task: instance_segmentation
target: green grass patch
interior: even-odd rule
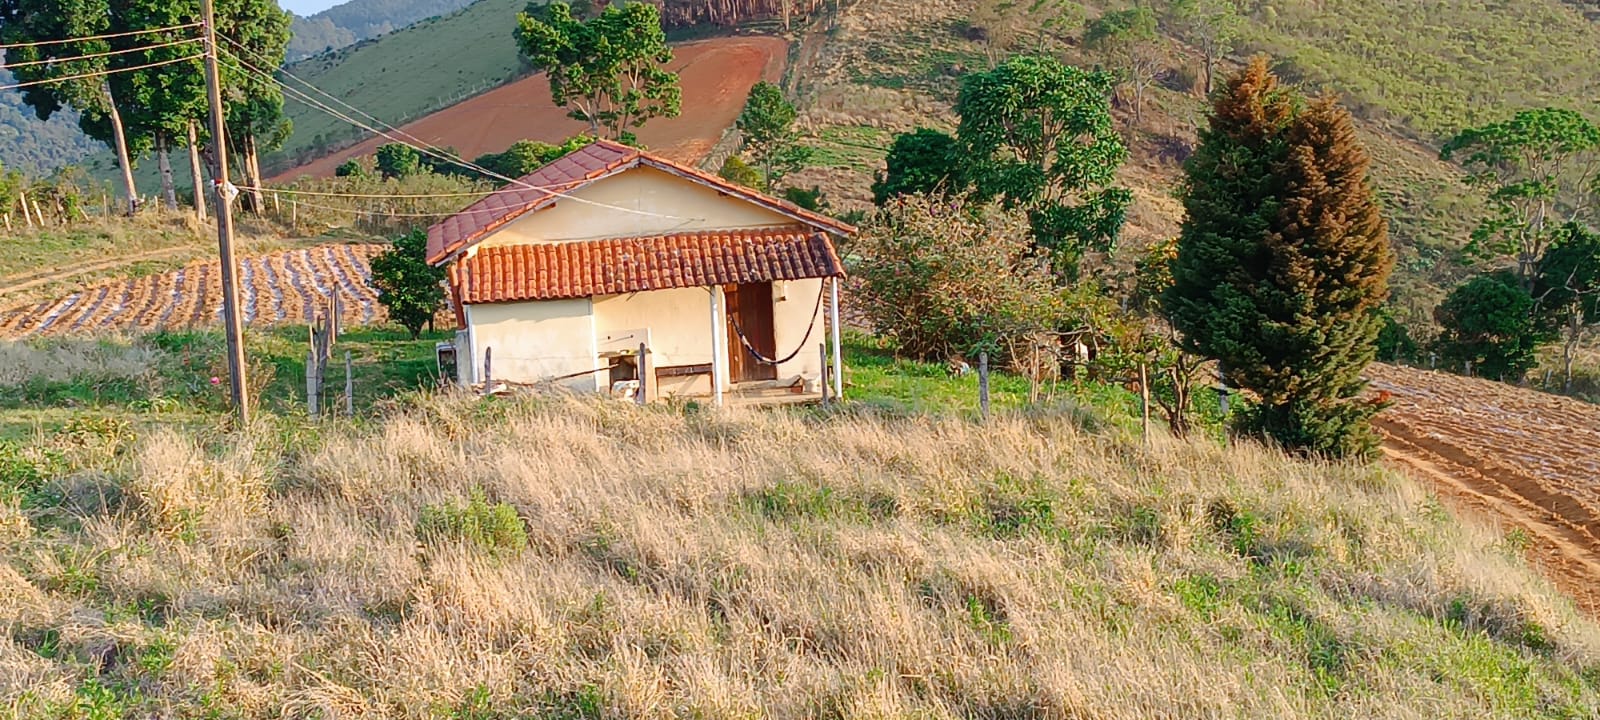
[[[464,503],[452,502],[423,506],[415,530],[417,537],[425,543],[458,542],[472,545],[492,553],[518,553],[527,547],[528,539],[522,520],[513,507],[505,503],[489,503],[481,491],[477,491]]]

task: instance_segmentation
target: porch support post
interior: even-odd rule
[[[721,384],[723,365],[721,357],[722,348],[726,346],[723,340],[723,322],[720,305],[719,288],[714,286],[708,289],[710,296],[710,304],[712,347],[712,366],[711,379],[714,406],[721,407],[723,403],[723,390]]]
[[[840,306],[840,278],[836,276],[830,279],[831,288],[830,316],[829,320],[833,353],[834,387],[833,397],[835,401],[842,400],[843,376],[842,349],[839,305]]]

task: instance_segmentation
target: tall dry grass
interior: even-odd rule
[[[983,426],[956,419],[844,414],[678,412],[594,402],[488,403],[439,397],[362,427],[261,426],[239,436],[208,437],[159,430],[22,498],[28,531],[0,537],[0,715],[31,717],[105,707],[126,717],[284,717],[1113,718],[1592,717],[1596,711],[1600,632],[1519,560],[1515,540],[1451,516],[1414,484],[1375,468],[1301,463],[1260,448],[1137,442],[1082,432],[1068,414],[1003,417]],[[418,537],[419,518],[459,512],[478,494],[514,508],[524,533]]]

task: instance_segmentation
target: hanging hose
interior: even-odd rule
[[[753,347],[739,323],[736,314],[728,314],[729,319],[742,346],[760,363],[766,365],[777,365],[788,362],[798,356],[806,347],[817,323],[817,315],[821,308],[823,298],[826,293],[826,283],[820,287],[816,304],[811,315],[812,319],[805,335],[796,350],[782,359],[772,359],[766,357]]]

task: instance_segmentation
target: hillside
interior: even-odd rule
[[[556,400],[498,402],[443,398],[407,401],[370,424],[266,422],[240,434],[84,422],[12,457],[0,522],[0,624],[0,714],[38,718],[76,707],[80,717],[150,716],[463,718],[830,717],[1029,718],[1573,718],[1600,712],[1600,630],[1514,558],[1499,534],[1452,517],[1415,484],[1380,470],[1298,463],[1260,448],[1125,440],[1096,410],[1040,411],[979,424],[949,415],[905,416],[883,411],[718,413]],[[107,372],[136,373],[160,356],[145,355],[107,358]]]
[[[402,28],[428,17],[452,13],[470,4],[474,0],[350,0],[308,17],[295,17],[291,30],[293,34],[289,47],[288,58],[292,61],[339,48]]]
[[[91,140],[78,129],[76,112],[66,111],[56,114],[47,122],[39,121],[32,108],[23,103],[21,92],[3,89],[0,93],[0,169],[21,170],[31,176],[44,175],[59,167],[81,163],[103,149],[101,145]],[[5,70],[0,68],[0,85],[12,84],[14,77]]]
[[[460,12],[426,20],[397,32],[291,65],[287,72],[393,125],[400,125],[510,81],[525,72],[512,35],[517,14],[527,5],[526,0],[479,0]],[[286,108],[295,130],[283,149],[264,159],[272,173],[322,156],[330,149],[343,147],[367,136],[364,131],[295,100],[288,100]]]
[[[750,88],[758,81],[781,81],[786,60],[787,43],[780,38],[759,36],[717,38],[673,45],[674,60],[668,67],[679,76],[684,112],[676,118],[657,118],[636,132],[643,145],[674,160],[692,164],[702,159],[722,138],[738,117]],[[548,78],[542,72],[508,84],[402,126],[401,131],[434,145],[453,148],[466,158],[503,150],[519,140],[530,139],[556,144],[588,130],[586,125],[569,117],[567,110],[552,104]],[[289,181],[305,175],[331,177],[345,158],[371,154],[388,139],[377,137],[281,173],[274,181]]]

